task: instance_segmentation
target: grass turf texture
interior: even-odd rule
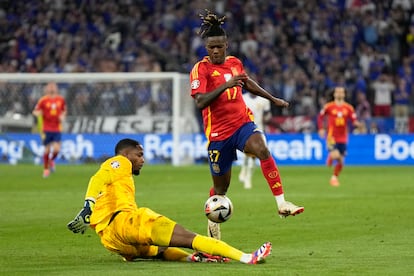
[[[41,178],[42,167],[32,165],[0,165],[0,198],[1,228],[0,275],[232,275],[409,275],[414,273],[414,172],[412,167],[345,167],[341,179],[341,186],[336,188],[328,186],[331,169],[323,167],[280,167],[287,199],[305,206],[305,212],[299,216],[280,219],[276,213],[276,204],[258,167],[255,171],[252,190],[244,190],[237,179],[239,168],[233,167],[233,180],[228,193],[235,207],[233,217],[222,225],[222,239],[240,249],[250,253],[265,241],[270,241],[274,244],[273,253],[264,265],[250,266],[235,262],[225,264],[179,263],[155,261],[123,262],[121,258],[108,252],[102,247],[96,234],[89,229],[85,235],[76,235],[66,230],[66,225],[77,213],[81,207],[89,178],[96,170],[99,165],[58,166],[57,172],[46,179]],[[171,218],[191,230],[202,234],[206,234],[206,220],[203,214],[203,206],[211,183],[207,165],[176,168],[169,166],[147,166],[142,169],[141,176],[135,177],[137,202]]]

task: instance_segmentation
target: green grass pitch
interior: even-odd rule
[[[305,212],[299,216],[282,219],[276,215],[276,204],[261,174],[260,169],[256,167],[252,190],[244,190],[238,178],[239,167],[233,167],[233,180],[228,193],[234,205],[233,217],[222,225],[222,239],[230,244],[247,252],[253,251],[265,241],[271,241],[274,245],[272,254],[264,265],[250,266],[235,262],[225,264],[191,263],[178,263],[155,261],[123,262],[121,258],[108,252],[102,247],[96,234],[89,229],[85,235],[76,235],[66,230],[66,224],[80,211],[89,178],[98,168],[97,164],[87,165],[62,165],[57,167],[57,172],[46,179],[41,178],[42,167],[33,165],[0,165],[0,275],[239,275],[414,275],[414,168],[408,166],[396,167],[358,167],[346,166],[341,177],[341,187],[333,188],[328,183],[332,169],[316,166],[312,167],[280,166],[287,200],[305,205]],[[180,167],[156,165],[145,165],[140,176],[136,177],[136,198],[139,206],[146,206],[175,220],[189,229],[202,234],[206,234],[206,219],[203,213],[203,204],[207,197],[211,182],[207,165]]]

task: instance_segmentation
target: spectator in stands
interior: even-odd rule
[[[411,93],[412,87],[411,83],[410,83],[404,78],[398,77],[398,84],[395,91],[394,95],[395,101],[393,108],[395,121],[395,129],[397,133],[408,133],[409,113],[409,101]]]
[[[364,133],[368,132],[368,125],[370,124],[371,116],[371,106],[367,98],[365,93],[361,91],[359,91],[356,96],[357,100],[356,99],[357,103],[355,108],[355,112],[361,124],[359,128],[354,129],[354,133],[358,132],[359,133]]]
[[[371,106],[369,102],[366,97],[366,94],[362,92],[358,92],[357,95],[357,104],[355,110],[358,119],[359,117],[360,121],[366,122],[371,119]]]
[[[372,88],[374,92],[374,111],[373,109],[374,116],[385,117],[391,116],[392,101],[392,97],[395,86],[391,80],[389,75],[385,73],[381,73],[377,80],[372,83]]]

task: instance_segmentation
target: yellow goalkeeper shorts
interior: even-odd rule
[[[98,233],[105,248],[111,251],[119,254],[127,258],[148,258],[155,257],[158,253],[158,246],[169,246],[173,231],[176,223],[168,218],[157,213],[147,208],[139,208],[135,211],[121,211],[105,229]]]

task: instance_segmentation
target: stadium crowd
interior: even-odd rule
[[[279,0],[229,0],[193,1],[171,0],[123,0],[115,1],[93,0],[68,0],[16,1],[2,0],[0,10],[0,72],[150,72],[173,71],[189,73],[193,64],[206,54],[203,43],[197,33],[199,29],[199,14],[207,8],[227,17],[226,31],[231,34],[230,53],[241,58],[249,73],[269,91],[291,102],[292,108],[282,111],[276,108],[272,111],[274,115],[302,115],[315,116],[327,99],[327,91],[338,85],[346,86],[348,101],[354,105],[360,119],[368,119],[372,117],[406,117],[413,114],[414,98],[412,91],[414,78],[414,3],[410,0]],[[75,94],[68,99],[69,113],[83,114],[93,109],[81,105],[91,102],[96,109],[96,101],[111,101],[119,89],[107,86],[98,96],[95,88]],[[122,115],[123,110],[134,110],[136,106],[122,107],[122,103],[137,105],[142,101],[160,102],[160,99],[150,99],[152,95],[148,87],[126,87],[120,101],[121,108],[112,111],[113,115]],[[4,89],[0,88],[0,111],[2,115],[10,108],[20,108],[27,112],[31,110],[34,99],[22,101],[20,89]],[[162,99],[164,112],[169,113],[168,106],[170,99]],[[162,93],[156,93],[158,97],[169,98]],[[115,106],[109,103],[108,110]]]

